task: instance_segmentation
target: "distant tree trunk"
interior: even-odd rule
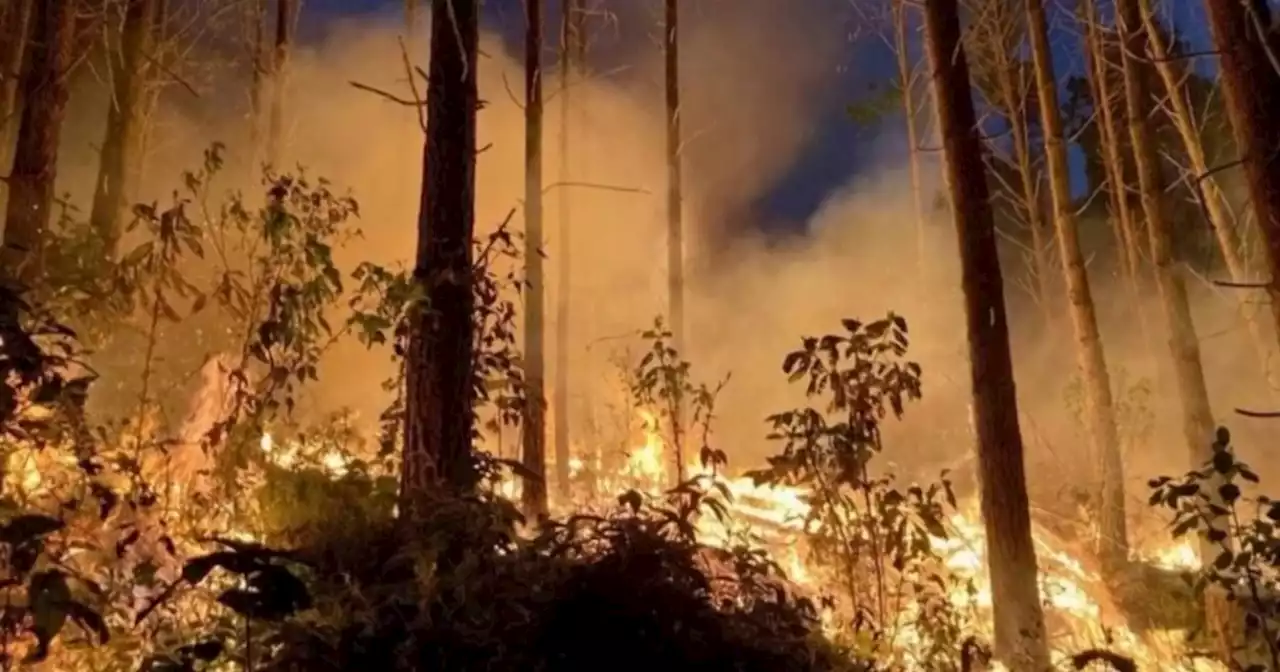
[[[406,33],[405,43],[412,54],[415,42],[416,31],[418,19],[418,0],[404,0],[404,13]]]
[[[891,8],[895,34],[894,41],[905,123],[910,178],[916,229],[917,272],[923,288],[926,264],[925,229],[926,222],[919,154],[919,135],[917,127],[917,113],[914,95],[914,82],[909,51],[908,21],[906,14],[906,0],[892,0]]]
[[[1243,155],[1250,196],[1257,223],[1267,247],[1270,276],[1268,290],[1277,333],[1280,337],[1280,68],[1274,60],[1280,58],[1280,38],[1272,24],[1268,4],[1263,0],[1205,0],[1214,41],[1220,53],[1220,72],[1224,86],[1228,112],[1239,150]]]
[[[43,271],[44,241],[51,215],[56,177],[59,140],[69,94],[67,75],[74,59],[76,2],[42,2],[33,17],[29,52],[30,64],[23,81],[24,104],[13,163],[9,177],[9,192],[4,234],[4,269],[9,275],[29,284],[41,276]]]
[[[1016,47],[1006,35],[1013,32],[1009,26],[1017,21],[1012,6],[1006,7],[1007,0],[998,0],[991,5],[991,10],[999,13],[992,20],[991,49],[996,59],[997,96],[1007,115],[1013,140],[1013,158],[1018,171],[1022,192],[1022,200],[1032,241],[1032,259],[1035,275],[1035,294],[1043,315],[1048,333],[1053,333],[1057,314],[1054,304],[1051,283],[1053,269],[1051,244],[1046,239],[1045,215],[1040,188],[1040,174],[1034,165],[1034,157],[1030,145],[1028,98],[1021,81],[1020,64],[1012,59]]]
[[[261,145],[263,140],[264,101],[266,97],[265,86],[271,71],[270,61],[266,45],[265,24],[267,16],[267,0],[254,0],[250,10],[252,22],[250,31],[251,49],[251,71],[249,125],[250,139],[249,155],[253,170],[259,169],[257,163],[263,156]]]
[[[1095,122],[1098,126],[1101,147],[1104,153],[1103,160],[1104,174],[1108,186],[1109,202],[1120,245],[1122,270],[1128,282],[1133,301],[1140,318],[1144,342],[1148,341],[1145,314],[1140,286],[1141,262],[1137,230],[1126,193],[1124,162],[1120,141],[1121,130],[1115,117],[1113,104],[1117,96],[1113,93],[1107,70],[1109,64],[1100,33],[1099,21],[1094,0],[1083,0],[1085,32],[1085,54],[1088,66],[1086,70],[1098,116]]]
[[[418,229],[419,236],[414,275],[426,292],[426,302],[413,310],[407,366],[405,434],[400,507],[409,521],[419,514],[425,495],[441,486],[458,493],[473,490],[478,477],[472,453],[474,418],[473,312],[474,308],[472,246],[475,190],[478,35],[479,0],[433,0],[427,97],[428,117]]]
[[[1121,57],[1124,75],[1125,107],[1135,165],[1138,173],[1141,203],[1146,219],[1151,255],[1164,314],[1170,336],[1169,348],[1181,403],[1184,437],[1192,465],[1199,465],[1210,458],[1214,427],[1205,381],[1199,343],[1192,320],[1184,279],[1179,273],[1173,256],[1169,223],[1166,216],[1161,175],[1154,141],[1147,121],[1148,107],[1154,101],[1141,73],[1140,54],[1147,54],[1147,37],[1136,0],[1117,0],[1116,4],[1120,33],[1125,45]]]
[[[555,371],[553,417],[557,486],[560,496],[567,502],[571,495],[570,472],[570,443],[569,410],[570,389],[569,374],[570,364],[571,252],[570,246],[572,231],[570,188],[566,185],[574,179],[571,152],[572,85],[585,68],[584,10],[580,0],[563,0],[561,32],[560,81],[560,172],[561,192],[557,240],[558,260]]]
[[[1271,388],[1280,391],[1280,361],[1256,312],[1250,304],[1252,292],[1244,287],[1254,281],[1225,195],[1210,172],[1201,138],[1195,126],[1194,115],[1189,105],[1184,88],[1172,65],[1170,50],[1157,24],[1151,0],[1140,0],[1140,7],[1145,20],[1145,29],[1150,37],[1153,60],[1170,102],[1170,117],[1179,135],[1190,163],[1189,169],[1198,181],[1199,188],[1197,193],[1216,236],[1222,256],[1232,281],[1239,285],[1239,308],[1260,359],[1265,377]],[[1201,180],[1199,176],[1208,176]]]
[[[544,238],[542,216],[542,138],[543,114],[541,54],[542,46],[542,0],[525,0],[526,15],[525,106],[525,267],[528,286],[525,291],[524,362],[526,393],[522,432],[522,462],[525,468],[538,478],[525,478],[522,490],[522,501],[526,515],[534,520],[547,513],[546,455],[545,334],[545,289],[542,251]]]
[[[155,0],[125,0],[119,58],[112,60],[113,95],[108,109],[107,126],[101,152],[100,163],[91,214],[91,224],[103,242],[108,258],[114,258],[121,233],[122,224],[134,186],[130,180],[141,144],[144,121],[145,90],[147,85],[148,59],[153,58],[154,24],[157,7]]]
[[[1101,465],[1100,531],[1102,564],[1110,570],[1119,569],[1129,559],[1124,494],[1124,473],[1110,380],[1090,284],[1079,240],[1071,199],[1067,150],[1058,103],[1057,85],[1045,10],[1041,0],[1026,0],[1027,17],[1050,182],[1055,227],[1076,343],[1075,349],[1084,393],[1085,417],[1093,449],[1093,456]]]
[[[279,170],[280,155],[284,142],[284,128],[286,113],[286,104],[287,82],[289,74],[289,60],[292,47],[294,23],[296,19],[296,0],[276,0],[276,16],[274,48],[272,63],[272,91],[268,135],[268,151],[267,155],[270,165]]]
[[[28,42],[28,37],[35,0],[10,0],[2,15],[3,23],[0,27],[0,90],[0,173],[6,173],[9,159],[12,155],[12,140],[19,120],[18,107],[18,93],[20,86],[23,58]]]
[[[988,570],[992,587],[996,655],[1013,670],[1047,670],[1049,660],[1038,590],[1036,559],[1031,533],[1030,516],[1002,278],[995,240],[995,230],[970,87],[968,65],[962,47],[956,0],[928,0],[924,3],[926,44],[931,65],[947,175],[960,248],[973,395],[973,417],[977,442],[982,510],[988,542]]]

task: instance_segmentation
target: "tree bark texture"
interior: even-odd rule
[[[1096,462],[1100,467],[1101,496],[1099,502],[1101,556],[1105,567],[1119,570],[1128,559],[1124,491],[1124,472],[1110,379],[1089,279],[1073,213],[1066,143],[1060,114],[1054,63],[1049,42],[1048,22],[1042,0],[1026,0],[1027,17],[1050,183],[1054,223],[1074,333],[1077,362],[1081,377],[1086,422]]]
[[[1037,565],[1033,543],[1005,302],[992,210],[984,170],[979,133],[970,88],[968,67],[963,49],[956,0],[927,0],[924,5],[926,41],[943,144],[947,182],[951,193],[961,259],[973,398],[973,417],[977,441],[981,504],[988,543],[988,570],[992,587],[996,655],[1013,670],[1047,670],[1048,654],[1037,582]]]
[[[59,142],[69,94],[68,73],[74,59],[76,2],[40,2],[33,15],[29,56],[31,61],[23,80],[23,108],[13,162],[9,177],[9,192],[4,233],[4,264],[5,272],[29,285],[42,274],[45,238],[53,205]]]
[[[405,433],[401,491],[401,512],[412,520],[429,494],[442,486],[454,492],[470,492],[478,481],[472,450],[474,430],[474,309],[472,245],[475,194],[478,26],[479,0],[433,0],[427,101],[428,113],[414,278],[423,285],[427,301],[413,309],[407,367]]]
[[[134,185],[130,184],[141,147],[144,122],[145,92],[149,62],[152,57],[157,3],[153,0],[125,0],[119,52],[111,54],[113,87],[91,214],[91,224],[103,243],[109,259],[115,256]]]
[[[535,478],[526,478],[522,488],[522,503],[526,515],[533,519],[547,513],[545,354],[545,295],[543,252],[542,162],[543,98],[541,54],[542,48],[542,0],[525,0],[526,15],[525,58],[525,192],[524,196],[525,240],[524,253],[527,287],[525,291],[524,362],[526,393],[522,431],[522,464]]]

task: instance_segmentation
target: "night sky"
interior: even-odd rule
[[[873,86],[890,84],[896,71],[892,54],[875,35],[852,42],[833,66],[829,95],[815,121],[813,133],[800,157],[756,205],[758,221],[804,221],[818,209],[827,194],[845,184],[872,161],[870,136],[885,130],[861,126],[850,120],[845,107],[868,95]],[[403,0],[304,0],[303,36],[316,35],[328,18],[336,15],[385,14],[394,15],[401,11]],[[483,28],[498,31],[517,48],[523,36],[522,0],[486,0]],[[1195,49],[1205,49],[1208,38],[1201,0],[1169,0],[1166,12]],[[1060,17],[1051,28],[1056,64],[1060,77],[1065,72],[1077,72],[1084,66],[1077,51],[1080,39],[1076,25]],[[851,3],[834,3],[816,0],[775,0],[779,2],[793,2],[832,13],[830,24],[837,31],[858,21]],[[545,0],[549,33],[555,34],[559,0]],[[607,45],[591,55],[593,67],[607,69],[610,56]],[[734,0],[700,0],[704,4],[723,4],[726,11],[732,11]],[[653,4],[656,10],[659,0],[613,0],[617,2]],[[1200,59],[1199,69],[1213,68],[1212,59]],[[894,125],[893,133],[901,123],[900,118],[888,118],[884,123]],[[1072,161],[1076,173],[1082,169],[1078,155]],[[649,26],[632,31],[646,37]],[[431,0],[419,0],[421,7],[428,8]]]

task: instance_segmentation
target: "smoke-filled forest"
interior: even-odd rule
[[[1280,499],[1280,459],[1272,452],[1280,425],[1280,27],[1267,0],[792,0],[0,0],[0,670],[197,672],[696,670],[747,672],[1150,670],[1280,672]]]

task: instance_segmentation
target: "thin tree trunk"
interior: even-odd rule
[[[1267,2],[1260,0],[1205,0],[1214,39],[1220,53],[1220,69],[1229,116],[1244,163],[1250,196],[1257,223],[1266,244],[1269,276],[1268,288],[1277,334],[1280,338],[1280,73],[1274,60],[1280,56],[1280,38],[1271,24]]]
[[[682,214],[682,180],[680,98],[679,71],[678,0],[665,0],[665,93],[666,99],[668,186],[667,212],[668,224],[668,302],[674,346],[681,355],[685,355],[684,276],[684,240]],[[684,400],[677,398],[672,430],[678,482],[684,480],[683,432]]]
[[[522,490],[522,501],[526,516],[535,519],[547,513],[546,453],[545,340],[545,289],[542,250],[544,240],[542,217],[542,137],[543,115],[541,52],[542,48],[542,0],[525,0],[526,13],[525,64],[526,101],[525,110],[525,262],[527,286],[525,291],[524,362],[526,396],[522,432],[522,462],[525,468],[538,478],[526,478]]]
[[[997,17],[993,49],[997,59],[996,72],[999,97],[1007,112],[1013,138],[1014,161],[1017,166],[1022,189],[1023,202],[1027,215],[1027,223],[1032,239],[1032,261],[1035,266],[1035,284],[1036,298],[1044,315],[1049,334],[1053,332],[1056,312],[1053,308],[1052,294],[1050,282],[1052,262],[1049,258],[1051,246],[1045,239],[1045,217],[1039,185],[1040,179],[1032,160],[1026,98],[1014,77],[1016,65],[1011,59],[1012,46],[1003,39],[1005,25]],[[997,3],[994,8],[1001,9],[1001,4]]]
[[[927,50],[934,77],[933,84],[961,258],[973,397],[972,411],[977,441],[982,510],[988,542],[988,571],[991,579],[997,656],[1013,670],[1047,669],[1049,660],[1038,590],[1036,559],[1034,551],[1006,311],[993,217],[984,170],[980,140],[970,89],[968,66],[963,49],[956,0],[927,0],[924,5]]]
[[[1146,53],[1147,39],[1136,0],[1117,0],[1118,23],[1125,47],[1122,51],[1126,111],[1132,148],[1139,179],[1141,202],[1146,219],[1151,255],[1162,305],[1170,336],[1169,348],[1181,403],[1184,437],[1191,465],[1199,465],[1210,458],[1214,426],[1204,376],[1199,344],[1192,320],[1184,279],[1179,273],[1173,255],[1169,226],[1164,207],[1162,182],[1153,138],[1147,120],[1147,107],[1152,100],[1139,69],[1138,55]]]
[[[19,121],[18,104],[18,92],[20,87],[23,58],[29,41],[28,37],[35,0],[9,0],[10,4],[5,10],[0,28],[0,37],[5,40],[0,46],[0,173],[6,173],[12,155],[14,134]]]
[[[1248,263],[1243,254],[1243,247],[1226,199],[1215,178],[1210,173],[1201,138],[1194,125],[1194,117],[1179,79],[1172,66],[1169,49],[1155,21],[1151,0],[1139,0],[1152,50],[1153,60],[1170,102],[1170,116],[1182,142],[1190,163],[1190,169],[1198,186],[1197,195],[1204,207],[1232,281],[1242,286],[1239,292],[1239,308],[1264,369],[1266,380],[1273,391],[1280,391],[1280,361],[1271,347],[1264,326],[1249,301],[1252,293],[1243,287],[1253,281]]]
[[[410,52],[413,53],[415,42],[418,17],[418,0],[404,0],[404,12],[406,35],[405,43]]]
[[[1140,265],[1139,244],[1124,180],[1124,164],[1119,139],[1120,133],[1113,109],[1114,98],[1107,70],[1108,60],[1103,46],[1094,0],[1084,0],[1082,4],[1084,9],[1086,70],[1098,115],[1097,121],[1103,158],[1104,174],[1107,182],[1109,198],[1121,252],[1121,265],[1130,287],[1135,305],[1139,311],[1146,341],[1145,312],[1142,308],[1140,285]]]
[[[553,412],[554,450],[556,461],[556,483],[560,495],[566,502],[571,497],[569,403],[570,394],[569,371],[570,366],[571,252],[570,246],[572,231],[571,204],[567,184],[573,180],[572,147],[571,140],[572,86],[585,67],[584,11],[580,0],[563,0],[561,32],[560,81],[560,170],[561,194],[557,241],[559,253],[557,285],[555,371]]]
[[[474,421],[474,307],[472,245],[475,199],[478,28],[479,0],[433,0],[427,97],[428,116],[418,228],[419,240],[416,254],[415,277],[425,288],[426,304],[413,310],[407,366],[405,434],[400,507],[409,520],[419,516],[426,497],[440,485],[458,493],[473,490],[478,478],[472,452]]]
[[[272,66],[272,91],[268,135],[268,164],[279,170],[280,155],[284,145],[284,128],[286,113],[286,99],[290,52],[292,48],[294,22],[296,18],[295,0],[276,0],[276,28]]]
[[[249,156],[253,171],[258,169],[257,163],[262,158],[263,120],[264,114],[265,84],[270,75],[271,68],[266,45],[265,24],[267,13],[267,0],[254,0],[251,10],[253,23],[250,31],[251,47],[251,71],[249,123],[250,141]]]
[[[45,237],[51,216],[57,170],[58,147],[69,94],[67,76],[74,58],[75,2],[44,2],[33,15],[29,56],[31,62],[23,81],[24,104],[13,163],[9,177],[9,193],[4,233],[4,271],[29,285],[42,275]]]
[[[91,224],[101,240],[108,258],[114,258],[121,233],[122,224],[134,186],[131,182],[132,168],[140,150],[144,119],[145,90],[147,85],[148,59],[152,57],[154,39],[153,28],[157,8],[155,0],[125,0],[119,60],[113,58],[113,95],[108,111],[106,132],[101,151],[99,170],[91,213]]]
[[[1120,568],[1127,559],[1127,535],[1124,494],[1124,473],[1110,380],[1090,284],[1072,210],[1066,145],[1059,108],[1054,64],[1049,44],[1048,24],[1042,0],[1026,0],[1026,8],[1050,183],[1056,233],[1076,343],[1076,354],[1084,391],[1085,414],[1095,459],[1101,465],[1100,532],[1100,553],[1104,566],[1112,570]]]
[[[908,145],[908,161],[916,229],[916,258],[918,276],[924,286],[926,263],[925,228],[927,220],[925,216],[919,155],[919,143],[914,92],[914,79],[910,60],[908,28],[905,0],[893,0],[891,8],[895,32],[895,49],[905,122],[906,138]]]

